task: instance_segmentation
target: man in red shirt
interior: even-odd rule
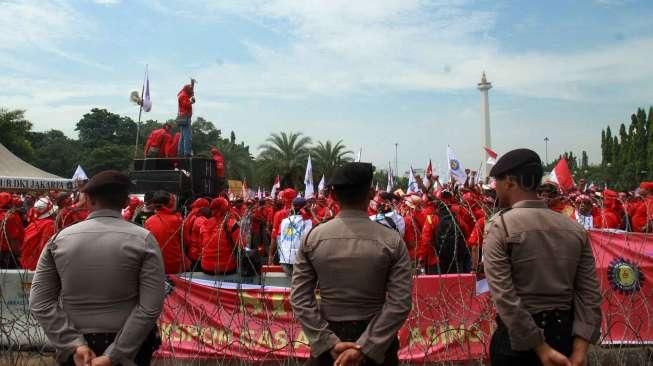
[[[0,268],[5,269],[15,269],[19,268],[19,259],[21,247],[24,236],[24,230],[22,222],[17,211],[13,210],[13,200],[11,194],[2,191],[0,194]]]
[[[176,274],[184,272],[190,269],[190,262],[186,256],[181,240],[182,232],[182,217],[170,207],[172,201],[171,196],[168,192],[163,191],[159,191],[154,194],[152,201],[156,213],[145,221],[144,228],[150,231],[157,241],[161,249],[166,274]]]
[[[426,274],[438,274],[437,263],[438,265],[438,259],[435,248],[437,237],[437,228],[440,220],[436,214],[428,214],[422,229],[419,242],[417,244],[415,255],[419,264],[424,268]]]
[[[84,203],[80,204],[73,204],[73,199],[70,193],[62,192],[57,197],[57,202],[58,212],[55,221],[55,228],[57,232],[67,227],[82,221],[86,219],[89,214],[89,210]]]
[[[123,218],[127,221],[132,221],[133,218],[136,211],[139,207],[143,205],[143,203],[138,197],[132,196],[129,199],[129,204],[128,202],[127,208],[124,209],[122,213]]]
[[[146,158],[161,158],[166,156],[166,147],[169,142],[172,138],[170,132],[172,127],[169,123],[165,123],[163,127],[158,129],[153,130],[146,141],[144,152]]]
[[[642,182],[640,185],[640,195],[643,200],[635,210],[632,219],[632,227],[635,232],[649,233],[653,233],[653,182]]]
[[[177,156],[184,157],[188,157],[192,155],[192,149],[191,145],[192,141],[191,123],[192,113],[192,105],[195,103],[194,90],[195,79],[191,79],[191,84],[188,84],[183,87],[178,94],[178,111],[177,124],[180,130],[180,138]]]
[[[46,243],[55,232],[54,205],[48,197],[41,197],[34,203],[34,218],[26,228],[23,243],[21,250],[20,262],[22,268],[34,271],[41,253]]]
[[[176,132],[172,137],[173,138],[169,139],[165,147],[165,155],[166,157],[171,158],[177,157],[180,138],[180,132]]]
[[[199,258],[201,254],[202,243],[201,242],[201,237],[198,236],[194,237],[193,234],[197,227],[197,234],[199,234],[199,228],[204,224],[207,219],[206,214],[201,211],[202,208],[209,208],[210,202],[204,198],[197,198],[191,205],[191,211],[186,217],[183,224],[183,231],[184,247],[185,245],[189,257],[192,262],[196,262]]]
[[[220,197],[212,200],[210,206],[212,212],[212,216],[203,227],[201,231],[201,236],[203,244],[203,248],[201,258],[201,268],[204,273],[214,275],[226,275],[236,273],[238,265],[237,260],[237,250],[238,240],[240,236],[240,229],[236,220],[229,215],[229,202],[225,199]]]
[[[214,161],[215,169],[217,178],[223,180],[225,177],[225,163],[224,158],[220,151],[217,148],[213,147],[210,152],[211,152],[212,158]]]

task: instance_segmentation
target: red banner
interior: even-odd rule
[[[195,283],[179,278],[173,278],[175,287],[166,300],[160,322],[163,344],[157,354],[159,358],[196,359],[223,358],[257,362],[294,358],[303,359],[309,356],[308,340],[292,313],[287,289],[277,288],[273,289],[243,285],[242,289],[229,289]],[[413,310],[400,332],[400,360],[413,363],[474,360],[486,359],[494,321],[494,310],[487,293],[476,295],[476,280],[474,275],[421,276],[415,279],[413,291]],[[603,295],[603,343],[644,343],[653,341],[653,317],[649,316],[653,293],[649,282],[653,280],[653,236],[594,231],[590,233],[596,261],[597,272]]]
[[[604,231],[590,231],[590,237],[596,262],[597,274],[601,288],[603,301],[602,306],[603,323],[602,330],[602,343],[607,344],[634,344],[653,343],[653,316],[651,316],[653,301],[653,235]]]

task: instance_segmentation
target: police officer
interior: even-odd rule
[[[159,245],[148,231],[123,219],[120,211],[128,202],[129,179],[125,174],[115,171],[106,171],[96,174],[83,189],[90,199],[92,211],[87,220],[63,229],[48,242],[40,257],[30,292],[30,310],[44,330],[46,335],[57,352],[57,362],[66,365],[149,365],[153,352],[158,345],[155,323],[161,311],[164,297],[164,269]]]
[[[601,298],[595,270],[595,263],[586,232],[580,225],[563,215],[548,209],[545,202],[538,199],[536,190],[542,178],[543,170],[540,158],[533,150],[518,149],[509,152],[502,157],[493,168],[490,175],[496,179],[496,191],[499,203],[504,210],[491,219],[487,225],[483,251],[485,271],[493,300],[497,311],[497,329],[493,335],[490,348],[491,361],[493,365],[582,365],[586,363],[588,345],[597,341],[600,335],[601,313],[600,308]]]
[[[375,192],[371,188],[373,169],[370,163],[349,163],[336,169],[328,184],[333,187],[333,191],[342,208],[339,214],[333,219],[317,226],[306,235],[297,254],[292,280],[291,301],[294,312],[310,342],[312,356],[308,364],[344,366],[366,364],[397,365],[398,361],[397,351],[399,347],[397,333],[407,317],[411,308],[411,290],[412,282],[410,261],[405,244],[398,232],[370,220],[367,215],[367,207]],[[320,304],[319,309],[315,296],[316,287],[320,290]]]

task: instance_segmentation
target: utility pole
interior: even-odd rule
[[[549,163],[548,158],[548,144],[550,140],[548,137],[546,137],[544,138],[545,146],[545,157],[546,165],[548,166]]]
[[[395,145],[395,174],[398,178],[399,177],[398,168],[398,144],[397,142],[393,145]]]

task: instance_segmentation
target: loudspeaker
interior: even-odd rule
[[[181,171],[167,170],[149,170],[145,171],[135,171],[130,173],[130,179],[132,183],[132,193],[144,193],[153,191],[162,190],[180,195],[187,195],[192,194],[191,189],[191,179]]]

